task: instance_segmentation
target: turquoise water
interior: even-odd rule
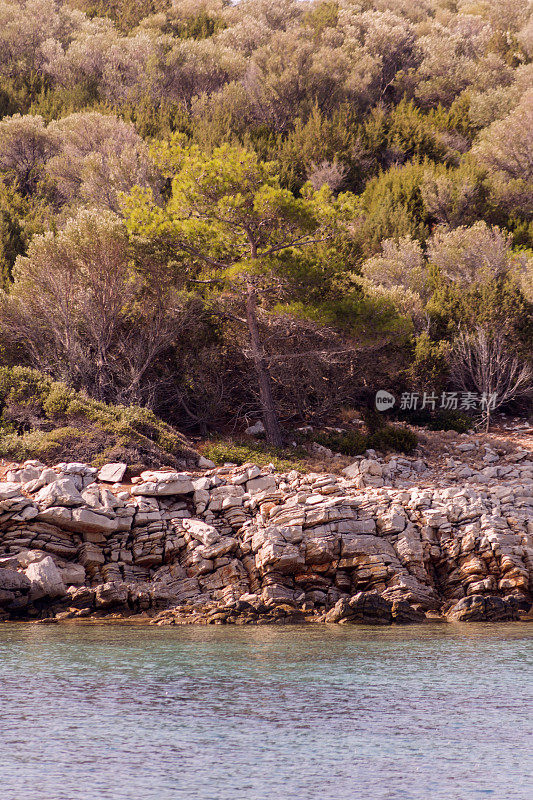
[[[442,625],[384,629],[349,627],[182,628],[85,626],[0,625],[0,799],[5,800],[354,800],[530,800],[533,796],[531,719],[533,675],[533,625],[521,623],[501,625],[447,626]]]

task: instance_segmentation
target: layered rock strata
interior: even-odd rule
[[[315,621],[376,624],[419,622],[432,617],[463,621],[519,619],[529,608],[533,589],[533,459],[525,450],[496,467],[450,480],[439,486],[438,478],[421,487],[421,459],[359,459],[341,475],[279,473],[251,465],[210,469],[203,473],[145,472],[128,484],[108,482],[125,474],[120,465],[108,465],[101,472],[84,464],[59,464],[51,468],[32,461],[8,470],[0,484],[0,617],[4,619],[67,619],[101,615],[142,616],[162,624],[188,622],[230,623]]]

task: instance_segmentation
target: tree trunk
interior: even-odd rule
[[[252,283],[247,283],[246,316],[254,365],[259,385],[261,407],[267,442],[276,447],[281,447],[283,443],[281,430],[274,404],[271,381],[260,337],[256,310],[257,298],[255,288]]]

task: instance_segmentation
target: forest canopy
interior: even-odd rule
[[[377,388],[400,392],[447,387],[469,386],[464,364],[465,349],[494,336],[527,372],[533,353],[533,6],[529,0],[240,0],[0,0],[0,355],[2,366],[34,368],[101,402],[143,405],[184,430],[200,432],[242,427],[262,417],[271,443],[281,444],[283,424],[330,420],[343,407],[358,407]],[[526,409],[531,386],[525,380],[509,401]]]

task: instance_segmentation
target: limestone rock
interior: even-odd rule
[[[377,460],[371,459],[362,459],[359,465],[359,469],[360,473],[364,475],[366,474],[377,477],[382,477],[382,466]]]
[[[392,602],[392,617],[394,622],[398,624],[417,624],[425,622],[426,618],[424,613],[414,608],[405,600],[397,600]]]
[[[212,512],[219,512],[224,509],[241,506],[243,502],[243,498],[245,493],[243,487],[236,485],[224,485],[214,488],[210,493],[210,500],[208,508]]]
[[[296,571],[304,565],[304,558],[298,547],[284,542],[266,542],[256,554],[256,567],[263,571],[269,570],[284,573],[290,573]]]
[[[359,462],[355,462],[350,465],[342,470],[343,474],[348,478],[353,478],[357,477],[360,473]]]
[[[219,541],[220,536],[215,527],[197,519],[187,519],[183,521],[183,528],[195,539],[201,542],[205,546],[210,546]]]
[[[78,588],[70,587],[67,590],[68,604],[72,607],[80,609],[90,609],[94,606],[95,590],[86,586]]]
[[[338,601],[333,609],[326,614],[325,622],[376,625],[387,625],[392,623],[392,604],[386,600],[377,592],[361,592],[348,599],[342,598]]]
[[[97,513],[86,507],[68,508],[60,506],[52,506],[39,513],[38,518],[43,521],[52,524],[69,531],[78,532],[82,534],[109,534],[117,530],[119,526],[116,518],[111,518],[107,515]]]
[[[98,474],[98,480],[111,483],[121,483],[127,469],[127,464],[119,462],[113,462],[104,465],[100,470]]]
[[[85,568],[80,564],[74,563],[70,563],[60,570],[61,579],[65,586],[83,586],[85,582],[86,576]]]
[[[101,548],[90,542],[87,542],[82,545],[79,551],[78,557],[79,563],[86,568],[93,568],[101,566],[105,563],[105,557]]]
[[[31,580],[24,574],[12,569],[0,568],[0,590],[12,592],[28,593],[31,587]]]
[[[95,590],[95,602],[96,608],[108,608],[116,606],[122,606],[127,605],[128,597],[128,585],[122,582],[109,582],[98,585]]]
[[[35,497],[36,502],[44,509],[52,507],[74,507],[83,505],[83,499],[74,482],[71,478],[62,478],[45,486],[39,491]]]
[[[406,528],[407,520],[404,511],[400,508],[394,508],[378,517],[377,522],[378,530],[383,534],[391,534],[400,533]]]
[[[308,536],[305,541],[305,563],[314,565],[331,563],[339,557],[340,549],[340,540],[338,536],[334,534]]]
[[[217,542],[209,546],[206,546],[199,548],[204,559],[215,559],[224,556],[238,548],[238,542],[234,537],[224,536]]]
[[[12,467],[0,485],[0,603],[3,617],[17,615],[27,601],[31,584],[21,569],[40,570],[52,556],[61,582],[69,588],[59,611],[65,618],[93,613],[96,593],[82,583],[100,584],[98,610],[128,608],[136,612],[184,603],[190,611],[176,611],[172,618],[213,624],[302,621],[301,608],[307,617],[325,616],[338,622],[403,623],[424,621],[424,611],[449,611],[449,619],[514,619],[531,600],[533,578],[533,460],[512,455],[487,468],[481,448],[466,449],[461,464],[448,459],[441,475],[430,472],[422,460],[397,456],[384,460],[371,451],[346,469],[345,477],[322,473],[274,473],[251,464],[224,467],[202,477],[166,470],[147,470],[133,480],[133,493],[106,488],[105,478],[117,482],[113,464],[96,479],[98,470],[80,463],[61,463],[50,469],[35,461]],[[473,472],[466,483],[458,474],[466,466]],[[247,595],[257,598],[255,604],[236,605]],[[34,598],[39,611],[49,594]],[[33,502],[27,494],[39,493]]]
[[[263,590],[261,596],[262,601],[267,605],[288,604],[294,603],[295,599],[295,592],[281,584],[273,584],[265,587]]]
[[[117,530],[118,524],[116,518],[109,518],[109,516],[95,512],[86,508],[78,508],[73,510],[72,515],[72,521],[70,529],[82,533],[101,533],[108,534]]]
[[[274,476],[265,476],[257,477],[247,481],[246,486],[247,492],[252,495],[272,489],[276,489],[276,481]]]
[[[24,573],[31,583],[30,597],[34,600],[47,597],[50,598],[63,597],[66,593],[66,588],[63,582],[61,574],[54,562],[52,558],[48,556],[41,560],[30,564]]]
[[[515,605],[497,596],[493,596],[472,595],[462,599],[450,608],[446,615],[448,619],[461,622],[482,622],[491,621],[495,622],[520,619]]]
[[[203,456],[198,457],[198,467],[201,469],[214,469],[216,466],[214,462],[210,460]]]
[[[376,533],[376,524],[374,519],[357,520],[353,519],[343,520],[340,522],[338,527],[339,533],[346,534],[364,534],[371,535]]]
[[[194,487],[189,475],[181,473],[150,471],[145,471],[140,476],[141,482],[136,484],[132,488],[132,495],[137,496],[155,496],[185,495],[194,493]]]
[[[0,501],[8,500],[17,497],[23,497],[21,490],[21,486],[19,482],[9,481],[5,482],[0,482]]]

